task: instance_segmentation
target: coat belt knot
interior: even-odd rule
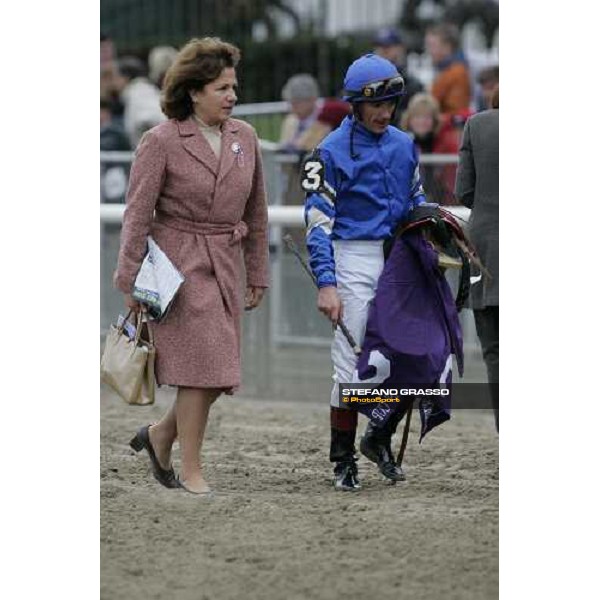
[[[243,238],[247,236],[248,232],[248,228],[247,224],[243,221],[239,221],[233,228],[232,237],[230,243],[230,245],[240,242]]]

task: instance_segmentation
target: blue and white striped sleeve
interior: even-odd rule
[[[304,214],[307,229],[306,236],[306,243],[310,258],[310,267],[317,280],[317,287],[336,286],[335,265],[331,235],[335,220],[335,198],[336,194],[333,164],[328,153],[322,150],[317,150],[303,163],[302,186],[306,194]]]
[[[413,142],[413,157],[414,167],[411,182],[410,197],[411,209],[427,201],[421,179],[420,173],[418,152],[415,144]]]

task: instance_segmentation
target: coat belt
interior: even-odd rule
[[[154,222],[173,229],[190,233],[195,233],[203,235],[216,235],[231,234],[230,244],[236,243],[248,235],[248,226],[244,221],[240,221],[234,224],[224,223],[216,223],[192,221],[181,217],[177,217],[156,211]]]

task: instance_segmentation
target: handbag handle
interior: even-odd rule
[[[138,346],[141,337],[141,333],[143,322],[143,314],[141,310],[139,310],[136,314],[136,329],[135,342],[135,346]]]
[[[142,316],[140,324],[140,330],[145,321],[148,333],[148,341],[151,346],[154,346],[154,338],[150,322],[147,316],[147,312],[143,312],[139,311],[141,312]]]
[[[123,321],[122,325],[117,328],[117,331],[119,335],[122,335],[123,331],[125,327],[126,322],[128,321],[130,316],[133,311],[130,309]]]
[[[136,312],[136,334],[134,340],[135,346],[139,345],[143,323],[145,322],[147,326],[148,334],[148,341],[151,346],[154,346],[154,338],[151,326],[147,316],[146,312],[141,310]],[[129,319],[133,311],[134,310],[130,309],[125,318],[122,325],[117,329],[119,335],[122,335],[125,324]]]

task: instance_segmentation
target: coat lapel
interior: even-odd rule
[[[239,125],[234,121],[227,119],[223,125],[223,131],[221,143],[221,159],[219,164],[219,168],[217,180],[217,185],[225,178],[237,160],[242,160],[244,149],[238,137]]]
[[[203,164],[213,175],[217,176],[219,169],[219,163],[215,155],[210,146],[200,131],[192,115],[185,120],[177,122],[179,133],[182,139],[182,143],[186,151]]]

